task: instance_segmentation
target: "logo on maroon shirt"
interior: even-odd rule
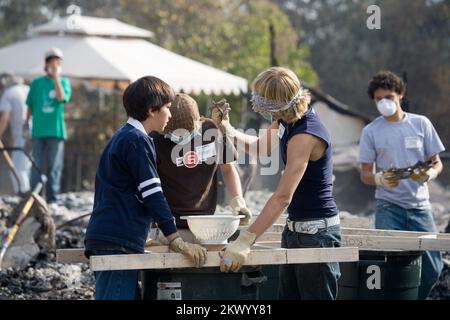
[[[199,162],[199,156],[197,152],[193,151],[188,151],[183,157],[183,164],[188,168],[193,168],[197,166]]]

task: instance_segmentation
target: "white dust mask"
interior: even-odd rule
[[[393,116],[397,110],[397,106],[395,102],[389,99],[385,98],[382,98],[377,104],[377,108],[381,115],[388,117]]]

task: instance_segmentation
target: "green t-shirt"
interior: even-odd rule
[[[54,80],[44,76],[35,79],[32,81],[26,103],[32,112],[32,138],[57,138],[67,140],[67,133],[64,120],[64,104],[70,101],[72,92],[69,80],[66,78],[60,78],[62,87],[64,92],[65,100],[60,102],[56,98]]]

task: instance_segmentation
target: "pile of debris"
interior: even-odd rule
[[[32,250],[28,247],[27,265],[23,266],[22,261],[14,260],[16,267],[6,267],[3,263],[3,268],[0,272],[0,299],[22,299],[26,300],[37,299],[94,299],[94,277],[87,264],[73,264],[69,265],[56,263],[55,250],[39,242],[37,247]],[[93,194],[89,192],[83,193],[70,193],[59,196],[57,204],[50,206],[49,211],[56,227],[55,243],[56,248],[76,248],[83,247],[84,232],[88,218],[86,214],[92,210]],[[6,221],[10,220],[16,208],[21,208],[19,197],[2,196],[0,200],[0,224],[0,240],[4,239],[8,231]],[[17,243],[16,240],[10,250],[15,250]],[[72,220],[85,215],[85,219]],[[24,230],[21,234],[26,234],[30,231],[28,227],[28,231]],[[20,229],[26,227],[25,222]],[[26,221],[32,219],[31,215]]]
[[[20,270],[10,268],[0,273],[0,299],[32,300],[47,299],[55,300],[60,299],[68,300],[81,299],[93,299],[94,291],[93,292],[94,280],[89,268],[86,264],[69,265],[64,265],[53,262],[55,257],[47,257],[40,255],[37,260],[32,262],[26,269]]]
[[[433,289],[428,298],[428,299],[437,300],[450,300],[450,254],[447,253],[444,257],[444,268],[441,274],[439,281],[435,287]]]

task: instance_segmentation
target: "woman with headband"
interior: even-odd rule
[[[339,212],[332,195],[332,179],[333,173],[331,136],[310,104],[310,93],[302,88],[296,75],[288,68],[272,67],[258,75],[253,84],[253,110],[274,120],[268,130],[258,137],[247,135],[233,128],[228,119],[229,106],[225,104],[212,106],[212,118],[221,131],[232,139],[237,146],[245,146],[245,150],[256,150],[257,155],[268,155],[278,142],[285,167],[277,189],[267,202],[257,218],[246,231],[241,231],[239,237],[222,251],[221,272],[238,271],[244,263],[255,240],[269,228],[286,209],[288,214],[287,222],[282,234],[281,247],[286,248],[296,248],[333,247],[340,246],[340,231]],[[337,281],[340,275],[338,263],[318,263],[312,264],[280,265],[279,299],[335,299],[337,295]]]

